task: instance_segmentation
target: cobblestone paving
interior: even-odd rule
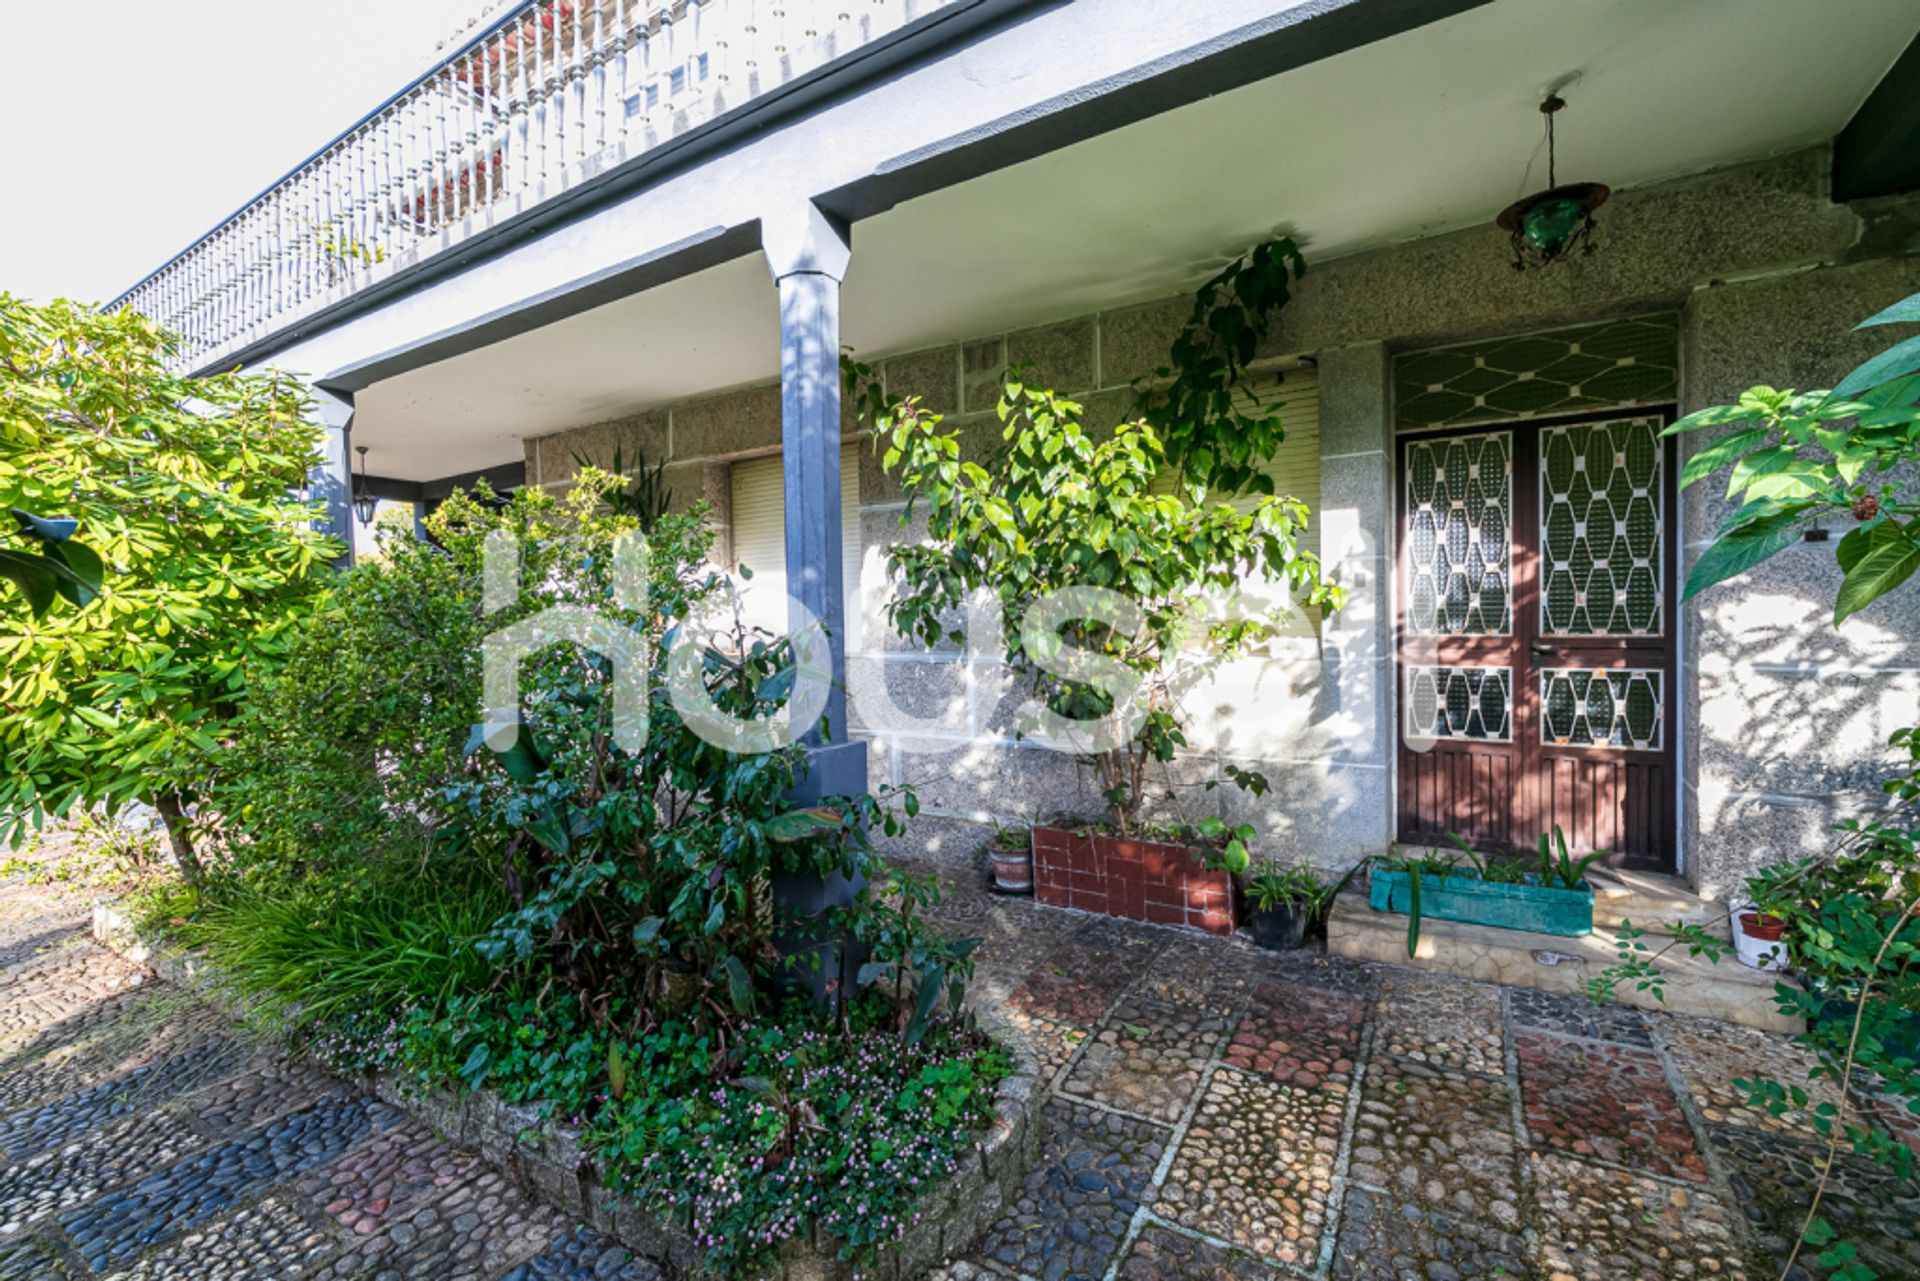
[[[1314,953],[1264,954],[1243,941],[1123,927],[996,896],[990,922],[1000,958],[976,993],[1014,1028],[1045,1030],[1053,1145],[1015,1209],[975,1252],[934,1273],[934,1281],[1095,1278],[1105,1281],[1517,1281],[1764,1281],[1777,1276],[1826,1155],[1798,1112],[1774,1119],[1731,1082],[1760,1072],[1801,1084],[1808,1061],[1786,1038],[1728,1025],[1447,978],[1416,970],[1330,961]],[[1920,1192],[1842,1157],[1828,1186],[1830,1218],[1884,1277],[1920,1278]],[[957,933],[980,929],[977,881],[948,872],[949,898],[933,915]],[[1119,1172],[1117,1192],[1074,1184],[1068,1159]],[[1110,937],[1126,950],[1101,958],[1093,943]],[[1831,1087],[1812,1086],[1814,1102],[1836,1100]]]
[[[1079,1060],[1063,1086],[1066,1092],[1167,1123],[1178,1119],[1206,1073],[1211,1059],[1227,1029],[1227,1018],[1203,1010],[1183,1010],[1142,1000],[1124,1001],[1080,1053]]]
[[[974,995],[1042,1055],[1046,1142],[1013,1207],[971,1254],[937,1271],[931,1281],[1393,1281],[1531,1277],[1546,1281],[1758,1281],[1775,1276],[1827,1159],[1801,1112],[1772,1117],[1730,1082],[1761,1071],[1798,1083],[1808,1063],[1783,1037],[1382,967],[1365,967],[1041,908],[949,874],[951,894],[932,914],[943,927],[988,938]],[[73,902],[22,887],[0,887],[0,1281],[406,1281],[674,1281],[517,1190],[510,1179],[337,1080],[253,1043],[192,1000],[90,943]],[[1920,1191],[1844,1156],[1834,1163],[1822,1206],[1882,1277],[1920,1277]],[[1816,1083],[1814,1102],[1839,1100]]]
[[[1172,1131],[1090,1106],[1056,1101],[1048,1106],[1046,1144],[1011,1212],[990,1230],[978,1253],[1006,1270],[1054,1281],[1095,1281],[1102,1277],[1125,1238]]]
[[[1364,1013],[1363,1001],[1345,994],[1280,982],[1267,982],[1258,987],[1248,1011],[1232,1038],[1225,1057],[1228,1064],[1306,1088],[1345,1092],[1357,1060]]]
[[[1698,1182],[1707,1179],[1707,1167],[1692,1130],[1654,1052],[1621,1045],[1575,1041],[1519,1030],[1515,1038],[1526,1124],[1536,1144],[1649,1172]]]
[[[518,1191],[506,1178],[338,1080],[253,1043],[209,1009],[89,941],[87,912],[68,898],[18,886],[0,886],[0,1281],[259,1281],[296,1279],[479,1281],[663,1281],[655,1268]]]

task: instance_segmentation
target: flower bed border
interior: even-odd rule
[[[1032,831],[1035,899],[1043,905],[1077,909],[1155,924],[1192,927],[1225,937],[1235,932],[1239,915],[1233,879],[1225,870],[1206,870],[1200,853],[1186,845],[1036,826]]]
[[[605,1186],[577,1128],[541,1121],[536,1104],[510,1104],[488,1089],[460,1095],[443,1088],[429,1089],[394,1071],[373,1071],[345,1078],[457,1146],[473,1151],[528,1192],[661,1267],[669,1277],[710,1277],[688,1233]],[[1037,1158],[1045,1130],[1037,1118],[1047,1094],[1035,1055],[993,1008],[974,1012],[1013,1060],[1013,1073],[998,1085],[992,1125],[962,1157],[962,1168],[917,1206],[918,1218],[900,1240],[884,1248],[870,1277],[907,1281],[971,1249],[1019,1195],[1029,1165]],[[167,947],[140,931],[114,902],[94,903],[91,934],[100,945],[152,970],[162,980],[190,990],[236,1022],[247,1014],[247,1003],[225,983],[217,968],[196,951]],[[760,1274],[760,1281],[834,1281],[851,1276],[851,1266],[835,1257],[832,1243],[796,1237],[781,1247],[778,1265]]]

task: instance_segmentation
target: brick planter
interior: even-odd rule
[[[1226,871],[1205,869],[1201,853],[1188,846],[1095,834],[1082,835],[1063,829],[1035,827],[1033,834],[1035,900],[1045,905],[1073,908],[1157,924],[1189,926],[1219,935],[1232,935],[1239,918],[1233,878]]]

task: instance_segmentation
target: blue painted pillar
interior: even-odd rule
[[[325,504],[325,517],[315,523],[315,528],[345,543],[346,553],[335,561],[336,568],[347,568],[353,564],[351,499],[353,491],[351,436],[353,405],[350,397],[316,388],[311,389],[316,403],[316,417],[324,429],[320,462],[310,474],[311,496]]]
[[[840,290],[851,252],[849,227],[806,201],[761,218],[763,245],[780,296],[782,421],[787,589],[795,601],[823,624],[829,633],[833,686],[824,715],[828,728],[824,745],[817,728],[808,734],[810,775],[802,791],[815,797],[867,790],[865,743],[848,742],[845,694],[845,628],[841,545],[839,315]],[[795,608],[792,629],[797,632],[804,615]]]

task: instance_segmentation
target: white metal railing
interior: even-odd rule
[[[604,167],[645,151],[854,49],[951,0],[527,0],[113,303],[136,309],[180,334],[179,367],[199,367],[306,313],[460,241],[498,219],[558,195]]]

